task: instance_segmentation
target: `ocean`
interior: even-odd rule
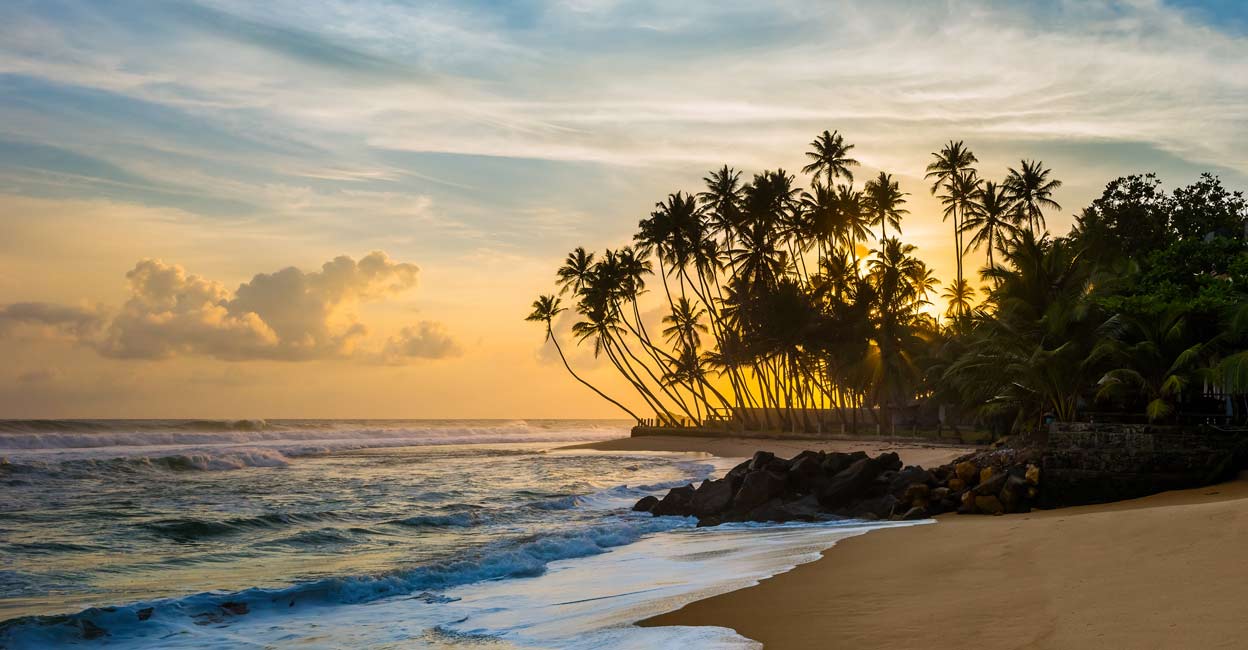
[[[848,521],[781,525],[743,524],[697,529],[693,519],[633,513],[629,508],[640,497],[721,474],[741,460],[690,454],[558,450],[563,445],[626,436],[628,422],[553,420],[279,420],[273,421],[79,420],[0,422],[0,648],[411,648],[753,648],[753,643],[722,628],[638,628],[634,622],[704,597],[743,587],[814,558],[838,540],[889,524]]]

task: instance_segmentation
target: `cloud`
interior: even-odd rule
[[[132,295],[112,322],[97,348],[105,357],[159,359],[188,354],[231,360],[261,359],[298,360],[349,358],[368,328],[342,312],[344,306],[362,301],[378,300],[415,287],[419,267],[393,261],[378,250],[357,261],[342,255],[324,264],[320,271],[306,273],[292,266],[270,274],[258,274],[231,293],[221,283],[190,274],[180,266],[150,259],[139,262],[127,275]]]
[[[463,351],[458,341],[450,335],[443,324],[431,321],[422,321],[414,326],[404,327],[398,335],[390,338],[382,350],[381,359],[384,363],[395,364],[405,363],[412,359],[442,359],[460,356]]]
[[[32,326],[46,335],[76,338],[90,338],[102,327],[104,320],[100,309],[62,305],[43,302],[20,302],[0,306],[0,334],[4,334],[18,326]]]
[[[88,345],[107,358],[165,360],[182,356],[198,356],[230,361],[263,360],[297,361],[347,359],[401,364],[420,359],[437,359],[458,356],[463,349],[442,324],[427,320],[405,327],[379,345],[367,346],[368,326],[358,321],[351,307],[394,297],[415,288],[420,270],[415,264],[392,260],[386,253],[376,250],[358,260],[342,255],[324,263],[318,271],[306,272],[294,267],[258,274],[231,292],[223,283],[190,273],[180,265],[144,258],[126,273],[130,296],[109,320],[103,310],[41,302],[20,302],[0,306],[0,336],[22,327]]]

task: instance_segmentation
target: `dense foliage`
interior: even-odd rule
[[[1044,215],[1061,207],[1051,197],[1060,184],[1040,162],[1024,160],[998,182],[980,178],[975,155],[961,142],[950,142],[933,155],[926,174],[950,224],[958,262],[956,277],[942,288],[913,247],[901,240],[907,193],[884,171],[857,188],[852,172],[859,166],[842,134],[824,131],[811,143],[808,190],[782,169],[763,171],[748,180],[727,165],[708,174],[701,193],[672,193],[640,224],[632,245],[596,253],[575,249],[557,271],[559,294],[539,297],[528,320],[541,322],[572,376],[635,418],[652,417],[667,423],[699,423],[736,411],[750,424],[815,429],[817,414],[833,413],[843,426],[857,427],[860,413],[886,425],[900,409],[924,402],[953,406],[966,416],[1021,430],[1048,419],[1073,420],[1104,413],[1135,414],[1155,421],[1228,415],[1228,403],[1238,418],[1248,409],[1248,249],[1244,243],[1248,207],[1241,193],[1229,191],[1212,175],[1167,194],[1153,175],[1117,178],[1078,217],[1068,236],[1051,236]],[[574,373],[552,325],[565,309],[565,297],[574,311],[573,336],[611,362],[646,409],[631,409]],[[658,283],[666,306],[660,323],[647,323],[638,299]],[[964,275],[963,258],[984,251],[978,292]],[[764,412],[775,414],[779,421],[750,422]]]

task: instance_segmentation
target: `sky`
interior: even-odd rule
[[[575,245],[595,250],[627,244],[639,220],[670,191],[698,191],[704,173],[725,163],[749,173],[780,167],[798,173],[809,141],[823,129],[838,129],[854,145],[861,179],[888,170],[911,196],[902,235],[945,281],[954,275],[952,238],[922,176],[932,151],[961,139],[979,156],[981,176],[999,179],[1022,158],[1042,160],[1064,184],[1048,226],[1058,235],[1112,177],[1152,170],[1171,188],[1211,171],[1234,189],[1248,186],[1248,10],[1235,0],[1028,2],[619,2],[611,0],[487,1],[8,0],[0,12],[0,418],[122,417],[267,418],[292,417],[458,418],[613,417],[619,413],[568,377],[536,325],[522,321],[533,298],[552,289],[554,269]],[[604,389],[623,388],[587,350],[575,350],[571,361]]]

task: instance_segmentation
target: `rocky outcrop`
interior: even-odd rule
[[[731,470],[721,479],[708,479],[696,488],[691,484],[671,490],[662,500],[652,496],[640,500],[633,509],[654,514],[698,517],[700,527],[735,521],[810,521],[841,518],[915,520],[951,511],[966,514],[1003,514],[1029,511],[1037,501],[1042,474],[1035,454],[1010,450],[996,450],[964,456],[954,463],[928,470],[917,466],[904,467],[896,453],[885,453],[873,458],[862,452],[847,453],[803,452],[787,461],[763,450]]]

